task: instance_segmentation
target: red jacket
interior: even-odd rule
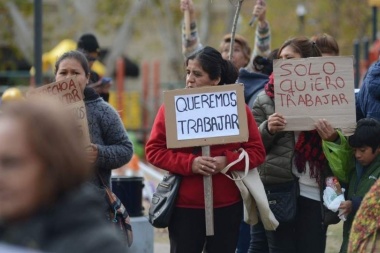
[[[166,142],[165,111],[164,106],[161,106],[158,112],[148,141],[145,148],[147,160],[155,166],[173,173],[183,175],[176,204],[177,207],[192,208],[204,208],[203,175],[192,173],[192,163],[195,158],[202,155],[201,147],[178,148],[174,149],[167,149]],[[249,135],[248,142],[242,143],[234,143],[210,146],[210,156],[226,156],[227,164],[238,159],[239,153],[235,152],[241,147],[245,149],[249,156],[249,162],[250,168],[255,168],[264,162],[265,158],[265,151],[257,125],[250,110],[246,105],[246,110]],[[234,182],[221,173],[212,176],[213,188],[213,203],[215,208],[227,206],[231,205],[241,200],[240,192]],[[245,161],[243,160],[229,169],[232,170],[239,170],[243,171],[245,167]]]

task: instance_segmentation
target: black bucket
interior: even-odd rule
[[[111,178],[112,182],[112,190],[121,201],[127,210],[130,216],[133,217],[143,216],[143,211],[144,209],[142,205],[142,193],[144,185],[143,182],[144,178],[142,177],[115,176]]]

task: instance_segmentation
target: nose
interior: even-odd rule
[[[361,157],[360,153],[357,149],[355,152],[355,158],[358,159]]]
[[[186,80],[186,88],[194,88],[195,78],[190,74],[188,74]]]

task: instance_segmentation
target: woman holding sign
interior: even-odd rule
[[[213,253],[221,252],[234,253],[236,248],[239,232],[239,228],[243,215],[242,201],[239,190],[234,182],[219,172],[229,164],[239,158],[239,148],[244,148],[249,156],[249,168],[254,168],[264,161],[265,153],[257,126],[249,108],[246,107],[249,134],[248,141],[244,143],[237,143],[223,144],[210,146],[210,157],[202,155],[201,147],[181,148],[171,149],[167,148],[167,142],[165,116],[165,107],[161,106],[154,122],[149,140],[146,145],[146,154],[147,160],[156,166],[172,173],[180,174],[182,179],[174,211],[169,224],[169,236],[172,253],[200,253],[204,250]],[[237,70],[230,61],[223,59],[221,55],[215,48],[206,47],[189,57],[186,61],[186,88],[196,88],[208,86],[214,86],[234,83],[238,74]],[[204,190],[202,177],[212,175],[213,188],[214,228],[214,236],[206,236]],[[231,167],[232,170],[244,171],[244,160]]]
[[[280,252],[299,253],[308,252],[323,253],[325,250],[327,225],[322,224],[322,207],[320,190],[323,184],[323,177],[330,172],[322,148],[322,141],[317,131],[305,131],[301,132],[283,131],[287,122],[283,116],[275,112],[274,95],[275,97],[273,75],[270,80],[263,91],[259,94],[254,104],[252,111],[258,125],[267,152],[266,161],[259,169],[262,180],[267,190],[271,189],[272,192],[285,187],[296,187],[293,195],[297,196],[298,188],[300,196],[294,198],[295,207],[284,215],[286,219],[280,220],[280,225],[276,231],[266,231],[262,228],[253,225],[251,232],[251,243],[249,252]],[[321,52],[316,43],[303,36],[286,41],[279,50],[278,57],[282,59],[317,57],[321,56]]]
[[[101,189],[103,184],[110,185],[111,170],[118,168],[128,163],[132,156],[133,152],[132,144],[117,112],[96,93],[93,89],[85,86],[89,81],[90,73],[90,69],[86,58],[84,54],[78,51],[70,51],[65,53],[59,58],[55,64],[55,77],[57,82],[69,77],[76,76],[80,86],[84,94],[84,99],[91,141],[90,147],[88,149],[88,158],[95,168],[95,172],[92,178],[92,182]],[[104,198],[103,194],[101,197]]]

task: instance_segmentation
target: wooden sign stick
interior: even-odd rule
[[[212,176],[204,176],[203,179],[204,189],[205,209],[206,232],[206,236],[213,236],[214,234],[214,225],[213,204],[213,195],[212,180]],[[210,146],[202,146],[202,155],[205,156],[210,156]]]

